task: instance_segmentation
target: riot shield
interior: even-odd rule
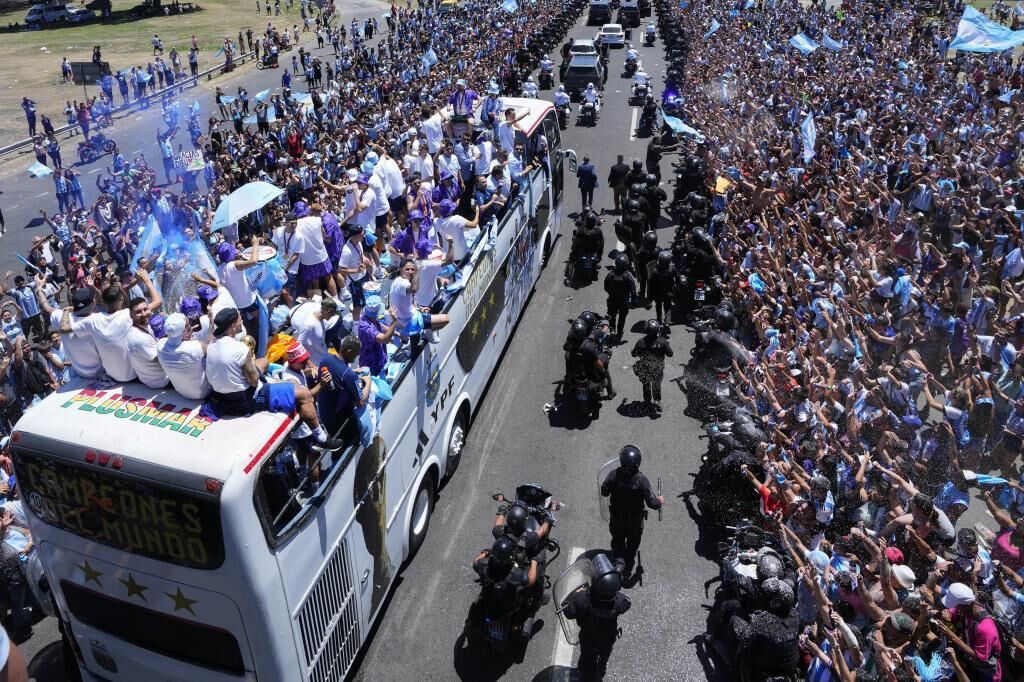
[[[601,486],[609,474],[619,466],[619,459],[615,458],[603,465],[599,471],[597,477],[597,492],[601,518],[606,521],[610,521],[610,512],[609,505],[610,497],[603,496],[601,493]]]
[[[569,644],[576,646],[579,642],[579,627],[576,621],[565,617],[564,610],[569,597],[579,589],[588,587],[593,576],[592,560],[585,552],[560,575],[553,585],[552,592],[557,614],[559,618],[563,632]]]

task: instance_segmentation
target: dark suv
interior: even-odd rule
[[[591,1],[589,6],[588,19],[588,24],[601,25],[612,22],[612,11],[609,3],[602,0]]]
[[[575,55],[569,63],[562,78],[562,83],[573,101],[577,101],[589,83],[593,83],[597,90],[603,90],[604,80],[604,68],[598,55]]]

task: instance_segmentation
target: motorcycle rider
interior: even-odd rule
[[[577,228],[574,232],[570,253],[569,265],[571,269],[578,259],[585,257],[591,257],[599,261],[604,249],[604,236],[598,225],[598,215],[588,208],[577,222]],[[597,280],[597,266],[593,270],[593,279]],[[567,268],[567,280],[569,272]]]
[[[667,193],[659,185],[659,178],[653,174],[648,174],[645,179],[645,185],[642,191],[643,196],[647,203],[646,217],[649,230],[656,230],[658,226],[658,220],[660,216],[662,203],[668,199]]]
[[[634,372],[641,381],[644,404],[652,405],[657,412],[661,413],[661,386],[664,374],[665,357],[672,357],[673,352],[667,340],[662,334],[662,324],[656,320],[648,320],[644,329],[645,336],[637,341],[631,353],[637,360],[634,366]]]
[[[474,560],[472,567],[479,577],[482,587],[483,604],[509,613],[517,608],[521,592],[535,586],[538,582],[539,570],[537,560],[530,560],[526,566],[519,566],[515,560],[516,544],[511,538],[503,536],[496,539],[490,549],[482,549]]]
[[[744,678],[753,682],[762,682],[773,679],[788,679],[796,673],[800,655],[799,643],[800,627],[800,618],[794,606],[795,600],[793,588],[784,580],[771,576],[760,585],[761,601],[758,609],[753,612],[747,621],[734,615],[733,622],[738,641],[737,657],[741,668],[745,673]]]
[[[625,59],[627,62],[632,61],[638,61],[639,57],[639,52],[633,47],[631,43],[627,43],[626,48],[625,55]]]
[[[656,34],[655,27],[654,23],[649,21],[646,26],[645,34],[645,38],[648,44],[653,44],[655,39]]]
[[[600,94],[596,89],[593,83],[591,81],[582,94],[582,100],[586,103],[594,104],[595,115],[599,113],[601,109],[600,98]]]
[[[638,125],[638,129],[643,130],[653,130],[655,126],[657,106],[652,95],[648,94],[645,98]]]
[[[650,299],[655,305],[656,315],[658,323],[662,323],[666,312],[671,313],[672,298],[675,291],[679,276],[674,265],[671,251],[663,248],[659,253],[655,261],[648,266],[648,288]]]
[[[553,69],[554,63],[548,54],[544,54],[540,62],[540,73],[547,73],[552,79],[553,84]]]
[[[635,445],[626,445],[619,452],[619,467],[610,472],[601,485],[600,492],[602,496],[610,498],[610,514],[609,529],[611,536],[611,548],[614,561],[624,577],[631,574],[642,537],[644,524],[647,514],[644,505],[657,511],[664,503],[664,497],[654,493],[649,480],[640,471],[642,453]]]
[[[598,681],[604,678],[607,666],[618,632],[617,618],[629,610],[631,602],[620,590],[622,579],[606,555],[600,554],[592,559],[593,575],[589,587],[580,587],[568,597],[564,612],[565,616],[579,624],[580,654],[578,665],[579,679],[585,682]]]
[[[651,264],[656,260],[660,251],[657,242],[657,234],[653,231],[648,231],[643,234],[641,243],[636,255],[636,270],[638,275],[639,289],[639,295],[644,301],[644,308],[651,309],[651,303],[648,297],[647,286]],[[638,219],[642,223],[642,219],[638,215]]]
[[[565,107],[567,114],[571,109],[571,97],[565,90],[565,86],[560,84],[557,90],[554,94],[553,100],[556,108]]]
[[[629,259],[626,254],[621,253],[616,256],[613,270],[607,274],[604,283],[604,288],[608,296],[608,318],[610,329],[614,334],[617,342],[621,342],[627,315],[631,301],[635,299],[636,293],[636,280],[629,268]]]
[[[565,354],[565,375],[564,386],[570,386],[574,375],[574,370],[581,344],[588,336],[590,332],[586,323],[583,319],[577,318],[570,327],[569,333],[563,347]]]
[[[641,68],[637,68],[639,69],[633,73],[633,95],[638,96],[641,94],[637,88],[642,85],[646,88],[644,95],[646,97],[650,90],[650,76]]]
[[[539,88],[532,75],[527,77],[526,81],[523,83],[522,94],[523,97],[536,98],[539,96]]]
[[[492,529],[492,534],[496,540],[507,536],[515,543],[517,564],[525,565],[529,559],[537,561],[539,574],[543,576],[545,564],[545,541],[554,523],[553,511],[558,507],[553,499],[541,520],[541,524],[536,531],[527,528],[530,512],[524,504],[518,501],[499,507]]]

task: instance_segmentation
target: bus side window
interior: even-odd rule
[[[544,125],[544,133],[550,150],[556,150],[561,148],[560,131],[557,122],[556,114],[551,110],[545,117],[543,121]]]

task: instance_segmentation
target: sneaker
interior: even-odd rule
[[[311,447],[313,449],[320,452],[332,452],[340,450],[345,446],[345,442],[341,440],[332,438],[329,438],[321,443],[317,443]]]

